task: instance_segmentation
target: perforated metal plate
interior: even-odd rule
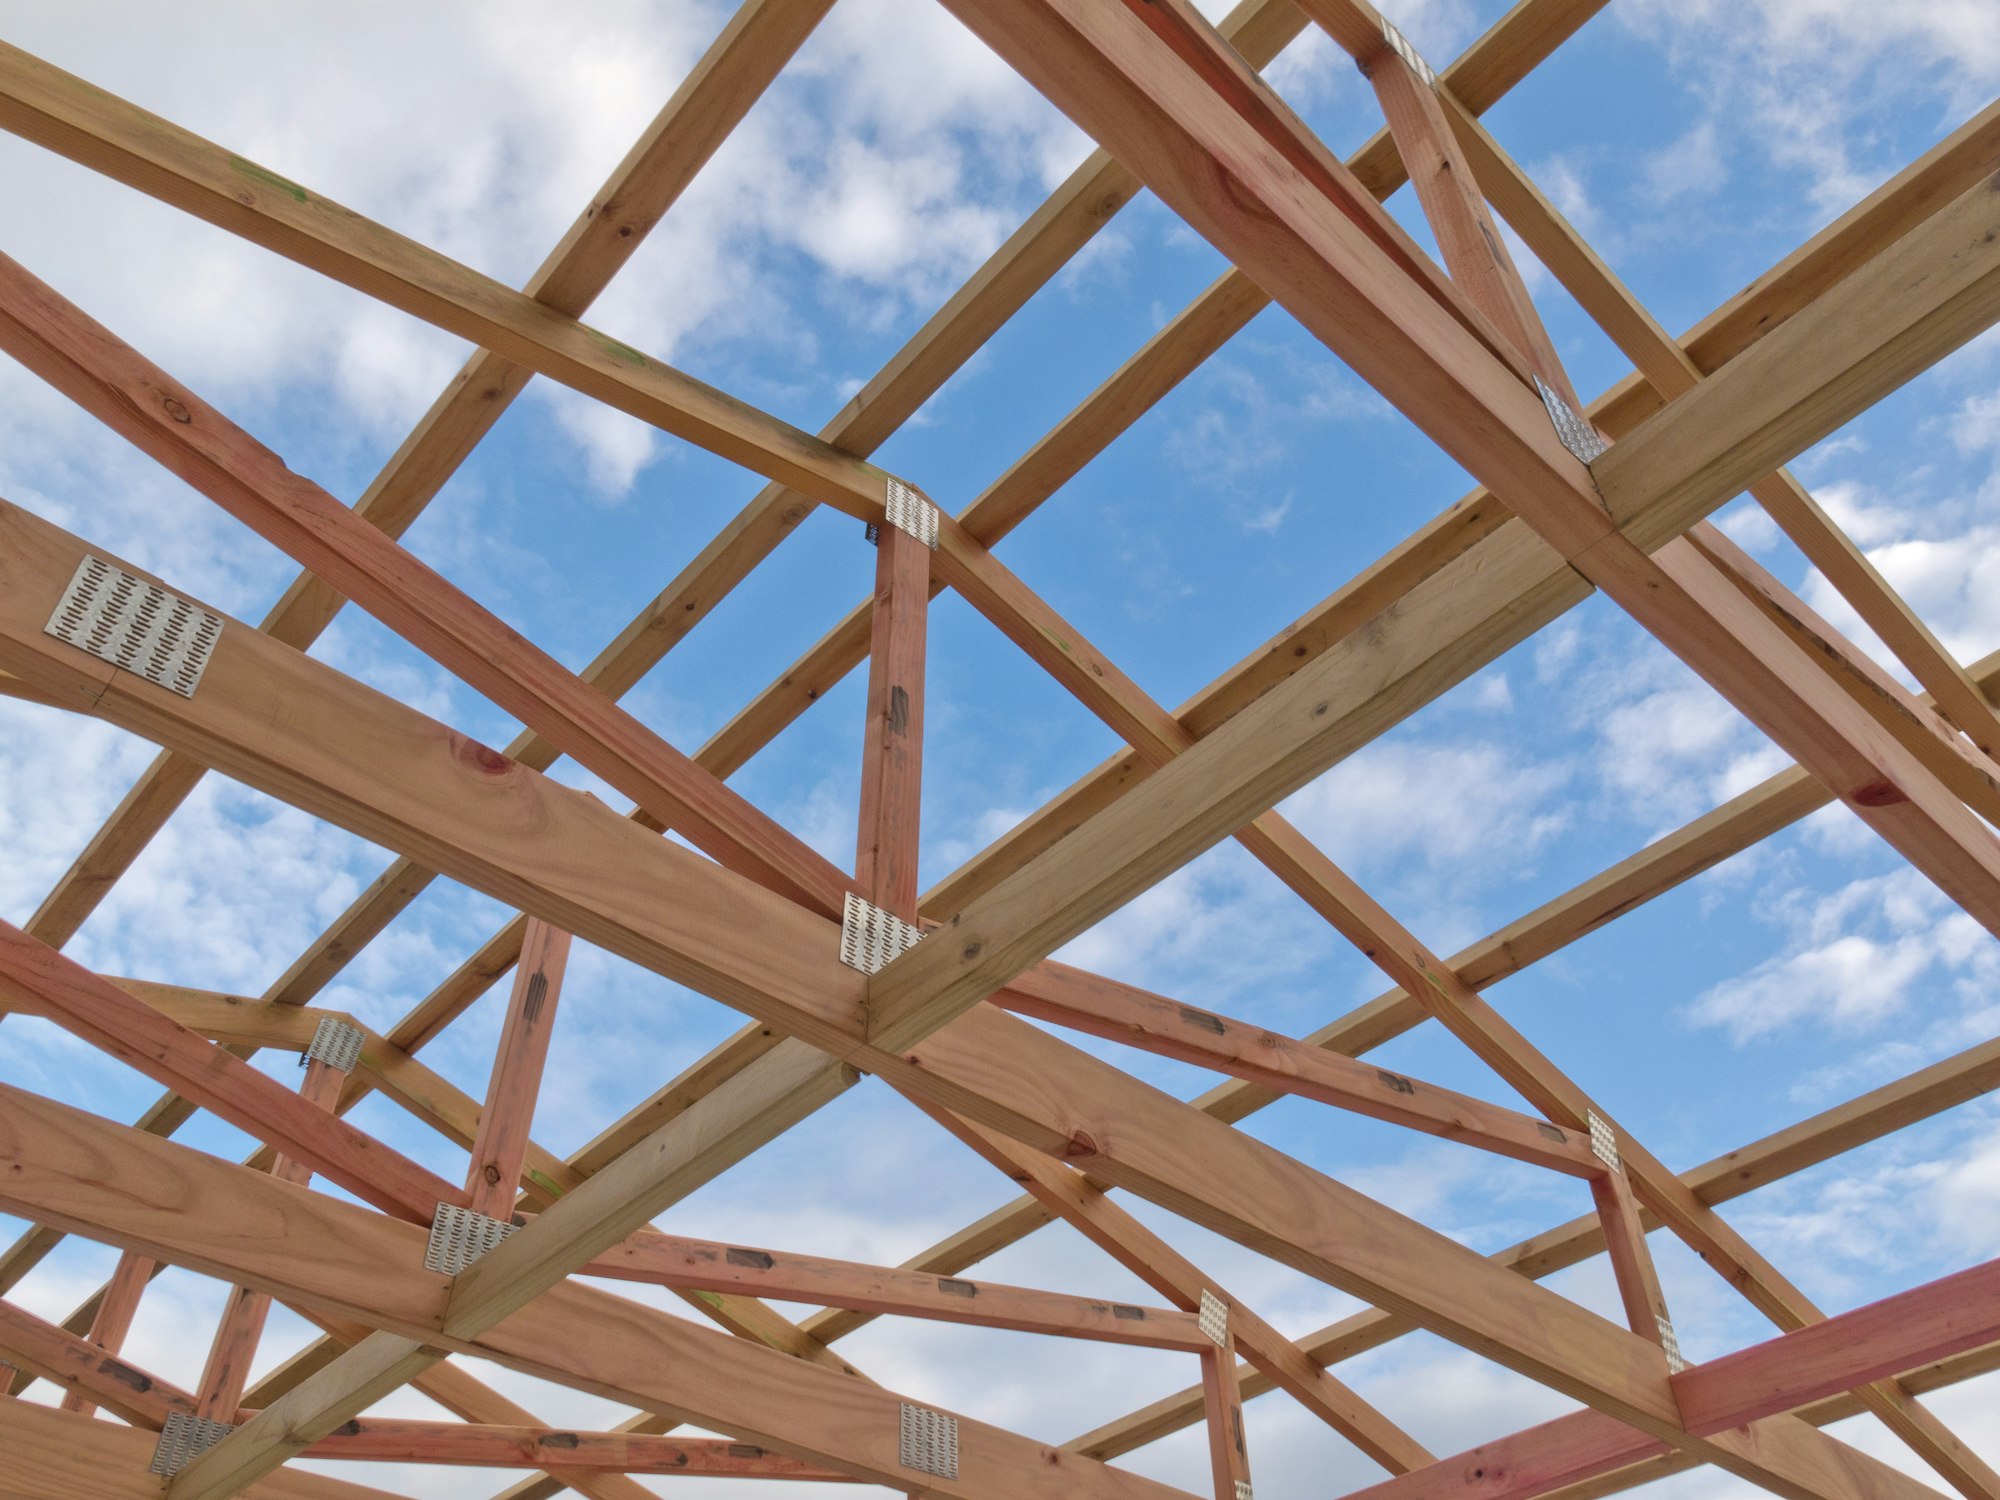
[[[1576,413],[1563,398],[1539,378],[1535,376],[1535,385],[1563,445],[1582,462],[1589,464],[1608,450],[1609,445],[1590,423]]]
[[[319,1061],[336,1070],[345,1073],[351,1072],[359,1062],[366,1034],[358,1027],[337,1017],[328,1016],[321,1019],[307,1048],[301,1055],[301,1066],[311,1061]]]
[[[1660,1338],[1670,1373],[1678,1373],[1688,1368],[1688,1363],[1683,1356],[1674,1327],[1669,1317],[1662,1315],[1658,1319]]]
[[[176,1412],[166,1416],[150,1466],[150,1473],[170,1477],[235,1430],[232,1425],[187,1413]]]
[[[958,1423],[953,1415],[904,1402],[900,1407],[899,1461],[905,1467],[949,1479],[958,1478]]]
[[[889,524],[915,537],[934,550],[939,546],[939,521],[936,507],[915,488],[892,476],[887,479],[885,503],[885,518]]]
[[[845,896],[841,940],[841,958],[844,963],[865,973],[874,974],[922,939],[922,930],[850,893]]]
[[[1591,1150],[1613,1171],[1623,1171],[1615,1135],[1608,1123],[1594,1112],[1590,1112],[1587,1117]]]
[[[1209,1289],[1204,1288],[1201,1295],[1198,1317],[1198,1330],[1219,1347],[1224,1346],[1228,1338],[1228,1305]]]
[[[1437,75],[1399,29],[1385,18],[1383,22],[1383,33],[1388,46],[1400,56],[1429,88],[1435,89],[1437,85]]]
[[[1251,1482],[1246,1480],[1235,1480],[1234,1485],[1234,1500],[1253,1500],[1253,1488]]]
[[[436,1209],[424,1259],[426,1269],[454,1276],[492,1249],[514,1231],[514,1225],[458,1206],[440,1203]]]
[[[99,558],[86,555],[43,630],[47,634],[184,697],[192,697],[223,627],[222,618]]]

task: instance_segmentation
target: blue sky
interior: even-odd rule
[[[928,0],[845,0],[588,317],[593,324],[807,428],[819,428],[1082,157],[1089,143]],[[505,281],[525,280],[723,22],[716,4],[297,8],[218,3],[179,13],[0,0],[0,35]],[[2000,83],[2000,13],[1986,0],[1616,0],[1487,120],[1667,327],[1688,326],[1988,101]],[[1856,821],[1836,809],[1803,824],[1493,990],[1502,1010],[1672,1165],[1686,1167],[1994,1034],[1995,947]],[[1179,703],[1461,494],[1466,477],[1281,312],[1267,312],[1000,546],[1001,557],[1162,702]],[[1287,811],[1439,952],[1491,930],[1784,765],[1773,747],[1602,600],[1593,600],[1294,797]],[[459,342],[14,139],[0,139],[4,248],[344,499],[358,495],[465,356]],[[407,537],[411,549],[568,664],[584,665],[758,489],[756,478],[538,381]],[[98,970],[258,994],[387,861],[383,850],[212,777],[69,948]],[[2000,346],[1982,338],[1801,460],[1798,472],[1965,661],[2000,646]],[[1217,254],[1142,195],[877,456],[958,509],[1224,269]],[[1733,1205],[1729,1218],[1830,1311],[2000,1254],[2000,1109],[1977,1103]],[[871,1082],[667,1216],[675,1231],[896,1262],[1012,1196],[1008,1185]],[[1242,852],[1222,846],[1075,943],[1070,959],[1294,1034],[1380,991],[1375,973]],[[0,362],[0,492],[235,615],[258,618],[295,572],[290,563],[14,366]],[[949,594],[932,608],[923,869],[931,884],[1116,748],[1110,734]],[[854,521],[815,515],[625,701],[646,723],[691,752],[867,592],[874,558]],[[840,1347],[884,1384],[1059,1442],[1193,1379],[1185,1359],[932,1325],[878,1322]],[[580,949],[565,994],[536,1137],[570,1151],[737,1025],[737,1015],[604,954]],[[1585,1210],[1581,1186],[1369,1122],[1290,1102],[1253,1118],[1251,1131],[1480,1249],[1495,1250]],[[0,916],[23,922],[153,752],[116,730],[0,699]],[[1341,1372],[1440,1453],[1559,1412],[1561,1400],[1434,1339],[1410,1338]],[[831,693],[735,779],[757,803],[843,864],[851,860],[862,710],[858,678]],[[320,999],[385,1027],[444,977],[505,915],[486,898],[441,881]],[[493,744],[516,726],[353,610],[315,654]],[[157,1090],[47,1025],[0,1025],[0,1077],[123,1119]],[[1341,1491],[1379,1472],[1279,1397],[1249,1408],[1260,1491]],[[1143,1207],[1144,1216],[1282,1327],[1302,1334],[1352,1306],[1334,1291]],[[1311,35],[1271,75],[1329,144],[1349,152],[1380,124],[1366,81]],[[194,1382],[221,1289],[178,1272],[147,1300],[131,1350],[163,1374]],[[1690,1258],[1656,1236],[1683,1344],[1700,1359],[1767,1335],[1760,1319]],[[983,1264],[977,1275],[1138,1296],[1129,1278],[1062,1227]],[[1628,366],[1531,262],[1529,280],[1578,388],[1594,394]],[[1425,0],[1394,18],[1441,65],[1505,10],[1499,0]],[[1416,1075],[1511,1103],[1507,1090],[1434,1027],[1377,1054]],[[491,995],[424,1055],[460,1085],[482,1091],[503,995]],[[60,1317],[109,1269],[109,1252],[75,1244],[18,1289],[27,1306]],[[1851,619],[1766,521],[1738,506],[1732,533],[1838,622]],[[2000,1385],[1990,1378],[1934,1398],[1959,1433],[2000,1463]],[[451,1176],[463,1155],[373,1102],[355,1118]],[[615,1421],[604,1403],[480,1370],[552,1421]],[[1206,1484],[1197,1436],[1183,1433],[1126,1461],[1192,1490]],[[502,1477],[400,1470],[368,1479],[418,1496],[487,1495]],[[1146,1079],[1191,1096],[1212,1077],[1092,1042]],[[1550,1283],[1612,1313],[1610,1275],[1595,1261]],[[1740,1483],[1704,1472],[1659,1486],[1677,1496],[1732,1495]],[[1914,1462],[1876,1427],[1840,1431],[1895,1464]],[[205,1119],[184,1138],[235,1155],[245,1140]],[[305,1338],[281,1318],[265,1344],[272,1361]],[[1429,245],[1407,192],[1390,206]]]

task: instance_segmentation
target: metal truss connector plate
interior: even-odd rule
[[[1669,1372],[1676,1374],[1688,1368],[1688,1362],[1683,1355],[1674,1327],[1670,1318],[1663,1314],[1657,1320],[1661,1342]]]
[[[939,546],[940,523],[936,506],[917,489],[890,475],[886,481],[885,518],[888,524],[914,537],[933,550]]]
[[[1404,34],[1384,17],[1383,34],[1388,47],[1404,60],[1425,85],[1434,91],[1438,86],[1437,75]]]
[[[152,1474],[171,1477],[203,1453],[236,1430],[233,1425],[185,1412],[175,1412],[168,1415],[163,1424],[149,1469]]]
[[[1534,382],[1559,437],[1565,448],[1587,466],[1601,456],[1610,446],[1589,422],[1572,409],[1564,398],[1536,376]]]
[[[86,555],[44,628],[44,633],[182,696],[192,698],[223,627],[222,617],[93,555]]]
[[[1622,1172],[1623,1168],[1615,1134],[1610,1125],[1593,1111],[1587,1113],[1589,1140],[1592,1151],[1612,1172]]]
[[[850,892],[845,895],[841,936],[841,960],[849,966],[872,975],[921,940],[923,931]]]
[[[1197,1321],[1198,1330],[1219,1347],[1225,1346],[1229,1338],[1228,1321],[1228,1304],[1209,1289],[1202,1288]]]
[[[455,1205],[440,1203],[436,1208],[423,1262],[426,1268],[447,1275],[456,1276],[514,1232],[515,1225]]]
[[[900,1404],[899,1461],[903,1467],[954,1480],[959,1476],[958,1423],[954,1415],[905,1402]]]
[[[341,1073],[351,1073],[359,1062],[365,1041],[365,1033],[357,1026],[338,1017],[327,1016],[319,1021],[309,1045],[301,1055],[301,1067],[312,1061],[319,1061]]]

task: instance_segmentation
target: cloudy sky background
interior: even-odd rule
[[[594,325],[808,428],[821,425],[1088,151],[1086,140],[928,0],[844,0],[588,317]],[[717,4],[137,7],[0,0],[0,36],[511,284],[524,281],[724,22]],[[2000,83],[2000,11],[1980,0],[1616,0],[1488,121],[1669,328],[1686,327],[1991,99]],[[1673,1166],[1687,1167],[1995,1034],[1996,947],[1851,817],[1823,813],[1494,990],[1500,1008]],[[1163,702],[1186,697],[1465,491],[1465,477],[1281,313],[1267,313],[1008,540],[1000,555]],[[1783,756],[1612,608],[1594,600],[1294,798],[1287,810],[1438,951],[1451,952],[1781,767]],[[460,342],[10,137],[0,140],[1,246],[345,500],[358,495],[465,357]],[[757,490],[757,479],[539,381],[409,534],[414,551],[572,666],[584,664]],[[69,948],[95,969],[259,994],[387,861],[383,850],[211,777]],[[1978,341],[1802,460],[1798,472],[1963,660],[2000,648],[2000,340]],[[1141,196],[879,455],[954,509],[972,498],[1218,273],[1223,262],[1155,201]],[[1824,1307],[1839,1310],[2000,1253],[2000,1111],[1982,1101],[1737,1203],[1728,1216]],[[901,1260],[1012,1196],[1008,1184],[870,1083],[667,1216],[674,1231],[882,1262]],[[1074,961],[1297,1034],[1378,993],[1380,977],[1230,845],[1208,854],[1073,945]],[[0,360],[0,493],[239,617],[259,618],[295,573],[288,561],[12,364]],[[1112,750],[1111,737],[954,597],[933,606],[923,874],[934,882]],[[1193,1379],[1185,1358],[934,1325],[878,1322],[840,1348],[887,1385],[1058,1443]],[[816,515],[625,701],[643,720],[691,752],[868,591],[873,557],[853,521]],[[1251,1131],[1480,1250],[1496,1250],[1586,1209],[1580,1185],[1295,1102],[1254,1117]],[[578,950],[535,1134],[569,1152],[736,1026],[735,1014],[599,952]],[[23,923],[154,752],[119,731],[0,699],[0,916]],[[1430,1338],[1409,1338],[1340,1372],[1441,1454],[1556,1414],[1561,1399]],[[835,860],[851,861],[862,712],[858,679],[833,692],[734,783]],[[385,1028],[442,979],[506,914],[442,881],[320,997]],[[353,610],[315,654],[494,745],[516,726]],[[0,1078],[125,1120],[158,1091],[48,1025],[0,1024]],[[1340,1493],[1380,1472],[1280,1397],[1249,1408],[1260,1493]],[[1343,1295],[1140,1205],[1142,1215],[1285,1330],[1303,1334],[1352,1308]],[[1380,123],[1364,79],[1310,34],[1272,75],[1331,144],[1351,151]],[[147,1298],[129,1352],[168,1377],[196,1381],[222,1288],[175,1272]],[[1683,1345],[1699,1360],[1768,1335],[1761,1319],[1688,1256],[1656,1236]],[[1156,1300],[1065,1228],[1051,1228],[978,1268],[992,1279]],[[1536,266],[1529,278],[1579,388],[1602,390],[1627,366]],[[1441,64],[1501,14],[1499,0],[1424,0],[1395,18]],[[1420,1030],[1379,1054],[1421,1077],[1515,1103],[1445,1035]],[[503,986],[424,1054],[476,1095],[490,1064]],[[110,1252],[74,1243],[14,1294],[59,1318],[109,1270]],[[2000,1384],[1988,1379],[1933,1398],[1962,1436],[2000,1463]],[[1738,508],[1730,529],[1833,619],[1851,619],[1768,524]],[[613,1423],[606,1404],[479,1368],[551,1422]],[[420,1497],[486,1496],[509,1475],[345,1470]],[[355,1118],[451,1177],[463,1155],[374,1102]],[[1207,1485],[1198,1432],[1125,1460],[1193,1491]],[[1151,1081],[1192,1096],[1208,1075],[1091,1043]],[[1595,1261],[1549,1283],[1615,1316],[1609,1271]],[[1839,1431],[1897,1465],[1916,1462],[1868,1421]],[[1719,1497],[1744,1487],[1702,1472],[1658,1492]],[[205,1119],[185,1139],[238,1155],[246,1140]],[[264,1345],[269,1365],[307,1336],[281,1317]]]

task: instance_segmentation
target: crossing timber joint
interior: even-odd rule
[[[844,898],[840,954],[842,962],[866,974],[874,974],[917,943],[923,936],[922,929],[850,892]]]
[[[1611,1126],[1593,1111],[1586,1113],[1591,1151],[1603,1162],[1609,1171],[1622,1173],[1623,1168],[1615,1134]]]
[[[175,1411],[165,1418],[149,1468],[149,1473],[170,1478],[236,1430],[233,1425],[186,1412]]]
[[[359,1063],[365,1040],[365,1034],[360,1027],[339,1017],[327,1016],[319,1021],[312,1038],[300,1058],[301,1067],[316,1060],[341,1073],[351,1073]]]
[[[423,1261],[427,1269],[450,1276],[456,1276],[514,1232],[515,1225],[457,1205],[440,1202],[436,1207]]]
[[[1670,1374],[1677,1374],[1689,1368],[1688,1362],[1684,1357],[1671,1319],[1663,1312],[1655,1315],[1660,1341]]]
[[[1219,1348],[1226,1347],[1229,1337],[1228,1304],[1208,1288],[1202,1288],[1197,1319],[1198,1330]]]
[[[1404,34],[1385,17],[1381,23],[1386,50],[1393,52],[1405,62],[1426,87],[1434,91],[1438,88],[1439,82],[1435,72]],[[1364,73],[1369,70],[1365,62],[1361,67]]]
[[[887,524],[917,539],[934,551],[939,547],[940,523],[938,509],[920,490],[893,476],[887,476],[884,509],[885,520]],[[880,527],[871,522],[866,529],[870,542],[879,541]]]
[[[947,1479],[959,1478],[959,1436],[957,1419],[948,1413],[904,1402],[900,1406],[899,1435],[899,1461],[903,1467]]]
[[[43,629],[45,634],[188,699],[193,697],[224,624],[222,617],[95,555],[86,554]]]
[[[1534,383],[1563,446],[1582,463],[1588,465],[1604,454],[1610,446],[1589,422],[1572,408],[1565,399],[1537,375]]]

